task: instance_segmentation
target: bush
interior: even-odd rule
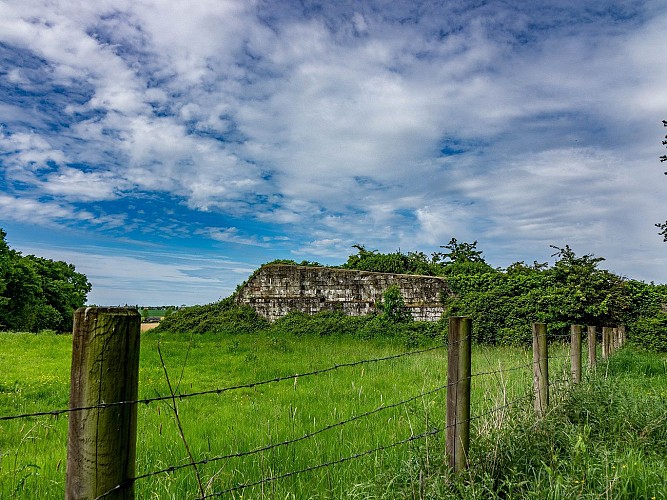
[[[208,321],[213,322],[221,315],[225,312],[238,307],[231,296],[218,302],[205,305],[199,305],[183,308],[164,318],[154,330],[156,332],[190,332],[198,328],[203,323]]]
[[[298,336],[307,335],[327,336],[334,335],[355,335],[367,320],[365,317],[350,317],[339,311],[322,311],[313,315],[309,315],[303,312],[293,311],[278,320],[269,327],[269,333],[276,335],[294,335]]]
[[[382,310],[382,315],[388,322],[395,323],[400,323],[409,322],[413,319],[411,314],[407,309],[401,292],[399,286],[393,285],[386,289],[383,295],[383,301],[379,308]]]
[[[655,316],[639,318],[628,326],[628,340],[636,346],[645,349],[663,352],[667,352],[667,313],[660,313]]]
[[[248,306],[240,306],[219,312],[218,314],[207,318],[191,329],[192,332],[198,334],[209,333],[221,334],[225,333],[234,334],[246,334],[255,333],[268,327],[268,321],[258,315],[254,309]]]

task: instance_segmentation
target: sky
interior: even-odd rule
[[[667,2],[660,0],[351,1],[271,0],[0,0],[0,224],[12,249],[74,264],[91,281],[90,305],[203,305],[227,296],[262,263],[276,259],[311,260],[331,265],[344,263],[356,243],[382,251],[438,251],[453,238],[477,244],[489,264],[503,268],[516,261],[553,263],[553,245],[605,258],[602,266],[625,277],[667,283],[667,247],[654,224],[667,220],[667,178],[659,161],[667,116]]]

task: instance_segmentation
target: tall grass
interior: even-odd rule
[[[607,378],[597,378],[573,392],[563,388],[555,410],[541,423],[532,420],[532,402],[529,397],[514,406],[504,406],[529,392],[532,379],[530,366],[504,372],[499,370],[530,364],[531,354],[519,348],[473,347],[473,373],[486,373],[472,379],[472,417],[485,415],[474,420],[470,471],[465,478],[456,478],[444,473],[444,433],[381,450],[362,457],[225,494],[224,498],[486,498],[490,496],[539,496],[540,492],[605,492],[617,469],[619,479],[611,486],[613,492],[644,491],[653,494],[658,483],[641,465],[631,465],[611,451],[598,454],[597,439],[607,434],[598,431],[594,415],[602,416],[607,401],[633,397],[636,389],[618,392],[612,380],[629,380],[620,354],[610,363]],[[291,440],[377,408],[391,405],[446,384],[446,349],[339,369],[311,377],[302,377],[214,395],[176,400],[184,436],[196,460],[211,460],[196,469],[206,494],[346,458],[445,426],[445,390],[337,427],[336,426],[311,438],[251,455],[216,460],[216,458]],[[169,394],[157,348],[159,343],[172,384],[184,393],[243,384],[301,373],[361,359],[378,358],[406,351],[402,342],[395,339],[355,339],[348,336],[143,334],[140,363],[140,398]],[[71,337],[0,334],[0,415],[67,407]],[[0,423],[0,498],[63,498],[67,417],[34,417]],[[138,475],[190,462],[168,401],[138,406],[137,473]],[[200,493],[193,466],[136,481],[137,498],[195,498]],[[666,381],[649,404],[655,409],[651,417],[641,421],[637,407],[635,428],[645,432],[640,443],[660,441],[662,430],[649,428],[649,422],[660,422],[660,390],[667,390]],[[648,460],[665,472],[664,456],[658,449],[635,446],[632,450],[633,464]],[[635,365],[634,358],[647,359],[632,351],[625,362],[633,367],[642,366],[648,381],[664,379],[660,360]],[[554,381],[568,368],[566,346],[551,346]],[[623,463],[642,479],[624,486]],[[624,428],[620,414],[628,415],[633,407],[632,403],[619,404],[617,430]],[[572,460],[567,451],[570,446],[579,450],[578,466],[566,466]],[[603,395],[592,387],[603,386],[614,394]],[[574,479],[586,476],[580,487]]]
[[[563,391],[544,420],[536,422],[530,411],[516,412],[498,432],[479,432],[471,448],[471,468],[464,476],[454,478],[433,474],[428,481],[430,498],[512,498],[567,499],[571,498],[644,499],[667,499],[667,356],[625,348],[597,368],[598,372],[579,385]]]

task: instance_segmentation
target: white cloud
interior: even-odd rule
[[[60,224],[83,223],[107,229],[116,228],[124,224],[124,217],[120,215],[98,215],[86,210],[80,210],[71,205],[54,202],[48,202],[40,201],[26,197],[16,197],[0,194],[0,218],[32,225],[42,225],[54,227]]]
[[[263,247],[267,246],[266,241],[260,241],[256,236],[245,236],[235,227],[228,227],[226,228],[208,228],[202,231],[197,231],[198,234],[205,234],[214,240],[222,242],[232,243],[236,244]]]
[[[101,305],[174,305],[212,302],[229,295],[238,283],[242,282],[255,269],[236,261],[229,261],[210,257],[203,261],[191,256],[177,256],[173,252],[161,256],[159,252],[136,252],[129,249],[124,256],[106,251],[102,254],[98,248],[90,248],[74,250],[60,247],[52,247],[47,250],[39,247],[25,246],[19,249],[25,254],[33,254],[52,259],[75,263],[77,272],[85,274],[93,286],[87,303]]]
[[[198,234],[224,244],[261,246],[278,241],[245,227],[243,219],[284,229],[297,255],[334,258],[347,255],[351,241],[391,251],[444,244],[453,236],[498,247],[485,253],[516,260],[560,241],[575,242],[618,263],[630,262],[633,244],[643,245],[647,259],[658,259],[663,249],[652,225],[667,215],[657,157],[661,153],[655,130],[667,107],[667,68],[660,60],[667,42],[667,11],[659,1],[620,7],[636,17],[613,18],[614,7],[506,2],[472,6],[464,2],[371,4],[325,3],[319,11],[304,13],[296,3],[204,0],[197,2],[103,0],[98,2],[29,0],[0,3],[0,38],[21,63],[0,76],[9,85],[46,96],[47,106],[37,99],[26,104],[8,98],[0,109],[7,118],[0,141],[7,194],[0,201],[3,215],[16,221],[31,216],[36,224],[83,222],[109,228],[126,216],[102,214],[85,203],[116,200],[139,193],[177,198],[195,212],[235,217],[234,226],[218,228],[209,217]]]
[[[329,239],[321,239],[312,241],[300,248],[291,252],[295,255],[300,256],[309,256],[322,257],[332,259],[340,259],[344,261],[346,256],[351,253],[351,246],[350,242],[337,238],[331,238]]]
[[[86,172],[68,167],[61,167],[57,172],[47,175],[41,187],[44,192],[55,195],[59,195],[66,199],[79,200],[107,200],[116,198],[118,193],[122,188],[124,183],[118,179],[109,172]]]

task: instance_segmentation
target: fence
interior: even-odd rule
[[[534,398],[536,418],[542,418],[549,409],[550,388],[555,382],[549,378],[549,358],[545,323],[533,324],[533,362],[518,366],[485,372],[471,373],[471,320],[455,316],[449,320],[447,375],[446,384],[391,404],[387,404],[284,441],[241,452],[196,460],[188,448],[189,462],[167,467],[140,475],[135,475],[137,404],[170,400],[175,410],[177,401],[209,394],[215,394],[331,372],[347,367],[382,362],[445,348],[439,346],[378,358],[361,360],[271,379],[189,393],[175,394],[167,376],[171,395],[138,399],[138,375],[140,315],[134,310],[119,308],[87,308],[76,311],[73,341],[70,408],[26,414],[1,416],[0,421],[13,420],[44,415],[69,414],[68,450],[65,498],[133,498],[135,482],[189,467],[197,474],[197,467],[209,463],[258,453],[310,439],[319,434],[409,403],[430,394],[446,391],[446,422],[444,427],[428,429],[421,433],[337,459],[234,486],[207,494],[199,481],[199,498],[219,497],[240,490],[353,460],[442,433],[446,435],[446,463],[454,473],[469,467],[470,422]],[[534,385],[524,395],[471,417],[470,398],[471,380],[476,377],[532,368]],[[580,383],[582,378],[582,327],[573,324],[570,334],[570,383]],[[606,359],[625,344],[625,328],[602,327],[602,358]],[[596,364],[596,326],[588,326],[588,368],[594,371]],[[176,419],[182,435],[181,423],[175,411]]]

